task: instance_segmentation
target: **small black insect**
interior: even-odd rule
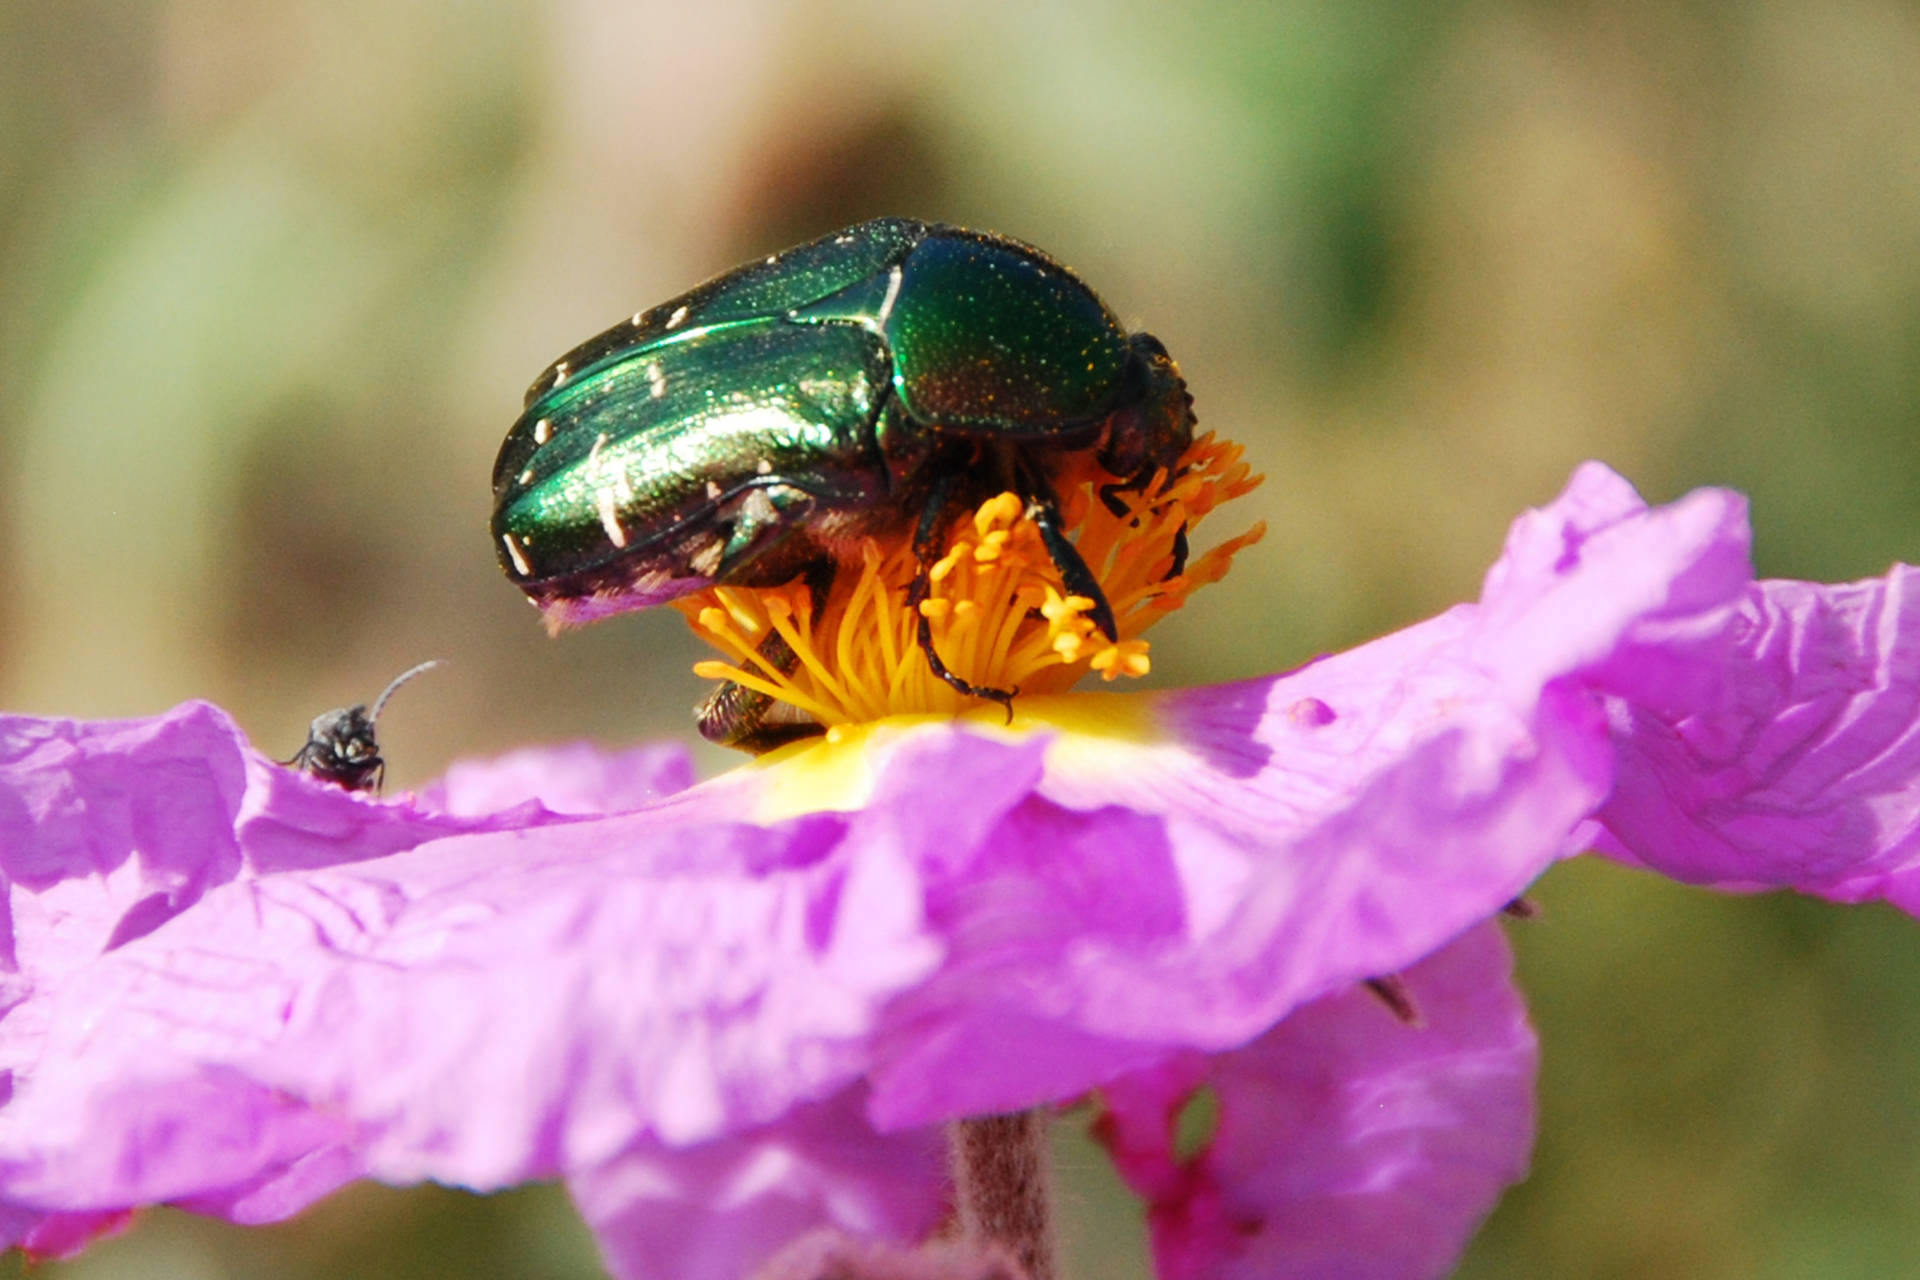
[[[384,766],[375,734],[376,723],[389,698],[407,681],[443,663],[431,659],[400,674],[384,690],[369,713],[365,703],[332,710],[312,719],[307,743],[285,764],[351,791],[377,793],[383,780]]]

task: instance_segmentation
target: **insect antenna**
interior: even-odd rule
[[[369,725],[376,725],[384,707],[392,695],[402,686],[414,678],[432,669],[445,665],[444,660],[427,660],[401,673],[392,680],[376,701],[369,718]]]

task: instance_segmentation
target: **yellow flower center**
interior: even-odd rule
[[[1069,594],[1017,496],[1002,492],[959,523],[930,574],[931,590],[916,612],[907,602],[917,565],[911,545],[865,545],[858,577],[842,571],[818,620],[813,618],[808,588],[801,581],[770,589],[718,585],[675,602],[697,634],[729,658],[695,664],[700,677],[733,681],[797,708],[830,729],[896,715],[957,715],[973,702],[934,675],[918,644],[918,617],[929,619],[934,647],[949,670],[975,686],[1038,695],[1064,692],[1091,671],[1107,680],[1148,674],[1149,643],[1138,637],[1156,621],[1182,606],[1194,591],[1225,576],[1236,553],[1263,537],[1264,523],[1216,546],[1174,573],[1176,545],[1221,503],[1244,495],[1262,482],[1241,459],[1242,448],[1209,435],[1197,439],[1171,473],[1162,472],[1139,491],[1115,494],[1126,514],[1116,516],[1094,491],[1113,479],[1096,469],[1060,494],[1062,521],[1112,606],[1119,636],[1112,642],[1094,627],[1091,598]],[[798,658],[788,672],[760,657],[759,646],[776,631]]]

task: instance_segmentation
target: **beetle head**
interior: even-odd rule
[[[1097,454],[1097,462],[1112,475],[1126,481],[1145,481],[1159,467],[1173,468],[1192,442],[1195,419],[1190,395],[1176,365],[1158,339],[1144,332],[1131,335],[1127,383]]]

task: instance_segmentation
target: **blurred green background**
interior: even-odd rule
[[[370,698],[391,674],[428,656],[451,662],[398,698],[382,728],[395,784],[424,781],[453,757],[537,739],[688,737],[695,649],[676,616],[629,616],[553,642],[498,572],[485,532],[490,462],[528,380],[576,341],[737,261],[884,211],[999,228],[1053,250],[1180,358],[1204,424],[1244,441],[1269,483],[1245,505],[1273,531],[1227,583],[1155,635],[1156,680],[1218,680],[1292,665],[1472,596],[1514,513],[1550,498],[1581,458],[1603,458],[1659,500],[1711,482],[1752,494],[1763,573],[1838,580],[1920,553],[1920,6],[1887,0],[1782,3],[1277,0],[1270,4],[725,0],[3,0],[0,29],[0,683],[10,709],[91,716],[148,714],[189,696],[228,705],[269,752],[291,754],[316,711]],[[1506,1198],[1463,1266],[1467,1277],[1876,1277],[1920,1273],[1920,925],[1887,911],[1705,895],[1601,865],[1569,865],[1539,887],[1545,919],[1514,929],[1545,1049],[1536,1173]],[[571,1277],[597,1274],[591,1248],[557,1188],[492,1197],[365,1187],[275,1229],[248,1232],[165,1212],[48,1277]],[[1061,1138],[1076,1280],[1143,1277],[1138,1216],[1069,1123]]]

